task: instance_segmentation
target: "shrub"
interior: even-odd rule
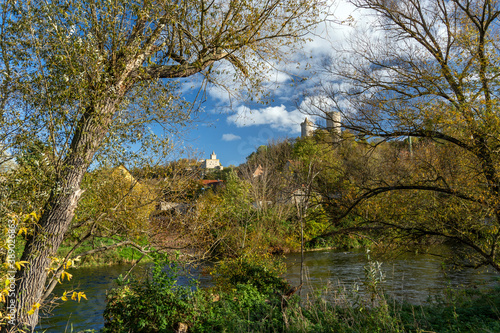
[[[171,332],[176,324],[195,318],[192,293],[191,288],[177,285],[177,277],[178,265],[159,257],[154,263],[150,272],[144,281],[134,280],[128,284],[113,290],[107,295],[107,306],[104,313],[105,325],[103,332],[107,333],[127,331],[134,332]]]
[[[215,277],[216,286],[211,289],[194,289],[177,285],[178,265],[162,258],[155,261],[151,272],[144,281],[135,280],[109,292],[107,299],[108,303],[104,314],[105,322],[104,333],[127,332],[171,332],[179,322],[187,324],[191,332],[283,331],[284,324],[282,312],[281,294],[289,288],[288,283],[278,275],[283,272],[283,264],[275,261],[268,255],[262,256],[252,255],[219,263],[212,272]],[[291,299],[288,306],[295,306],[295,302]]]
[[[217,291],[230,292],[235,289],[239,285],[252,285],[260,292],[266,294],[271,294],[276,292],[284,294],[291,286],[280,275],[284,273],[286,268],[283,262],[275,259],[269,254],[259,255],[261,254],[249,254],[242,257],[232,259],[228,259],[220,262],[212,269],[211,274],[213,276]]]

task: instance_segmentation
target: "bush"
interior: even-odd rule
[[[239,285],[252,285],[260,292],[266,294],[279,293],[283,293],[290,289],[290,285],[280,275],[285,273],[286,268],[283,262],[275,259],[269,254],[259,255],[261,254],[249,254],[239,258],[225,260],[220,262],[212,269],[211,274],[213,276],[217,291],[230,292],[235,289]]]
[[[156,260],[149,276],[143,281],[136,280],[111,291],[106,299],[108,303],[104,314],[105,322],[104,333],[127,332],[171,332],[178,323],[187,323],[190,332],[282,331],[284,325],[282,311],[281,294],[289,288],[288,283],[278,275],[283,271],[283,264],[275,261],[269,256],[252,256],[220,262],[212,272],[215,277],[216,286],[211,289],[194,289],[177,285],[178,265],[168,261],[164,258]],[[291,306],[295,304],[293,300],[287,303]]]
[[[134,281],[109,293],[105,317],[106,322],[104,332],[172,332],[176,324],[181,322],[188,325],[190,333],[203,332],[350,332],[385,332],[389,333],[412,332],[498,332],[500,328],[500,289],[485,291],[476,290],[448,293],[443,298],[422,306],[403,304],[387,299],[380,292],[378,302],[374,302],[372,295],[367,295],[354,301],[349,290],[325,290],[309,297],[299,305],[298,296],[282,303],[282,293],[290,286],[279,276],[284,267],[269,256],[250,255],[242,258],[224,261],[216,265],[212,272],[216,284],[214,288],[201,290],[177,285],[177,265],[165,260],[156,260],[150,276],[144,281]],[[367,271],[366,282],[374,281],[374,275]],[[376,287],[372,292],[379,293]],[[358,294],[354,289],[351,293]]]
[[[154,263],[150,273],[144,281],[134,280],[128,284],[113,290],[107,295],[107,306],[104,313],[105,325],[103,332],[107,333],[128,331],[133,332],[171,332],[177,323],[189,321],[196,317],[193,304],[193,295],[192,288],[176,285],[178,268],[177,264],[169,262],[164,258],[158,258]]]

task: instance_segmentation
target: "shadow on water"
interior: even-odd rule
[[[72,324],[75,332],[85,329],[93,329],[100,330],[103,326],[103,320],[102,316],[105,306],[106,292],[116,286],[115,280],[120,274],[124,273],[128,270],[129,266],[123,265],[115,265],[111,266],[90,268],[81,268],[76,270],[72,270],[73,277],[71,281],[65,281],[54,289],[54,294],[60,296],[67,290],[84,291],[88,300],[82,299],[80,303],[70,300],[64,302],[54,310],[52,316],[41,318],[40,325],[36,328],[40,331],[55,332],[72,332]]]
[[[468,269],[459,271],[455,270],[443,271],[441,260],[435,257],[420,254],[418,255],[405,255],[383,261],[382,270],[385,275],[384,290],[394,298],[416,304],[425,302],[430,295],[436,295],[441,293],[447,288],[454,288],[463,286],[480,285],[493,286],[499,277],[498,273],[485,270],[479,272]],[[130,265],[115,265],[110,267],[82,268],[72,271],[73,279],[56,287],[55,294],[60,296],[66,290],[84,291],[87,296],[88,300],[83,300],[79,303],[69,300],[54,310],[52,316],[48,318],[43,318],[37,330],[41,332],[76,332],[86,329],[100,330],[104,326],[102,314],[105,308],[106,291],[116,286],[115,279],[129,269]],[[324,288],[342,288],[346,290],[352,290],[354,286],[360,286],[359,294],[364,295],[363,282],[365,275],[364,267],[369,263],[363,250],[346,252],[329,250],[305,253],[305,261],[307,280],[302,291],[302,295]],[[287,272],[284,277],[294,286],[299,285],[300,271],[300,253],[293,253],[286,256],[284,260],[287,266]],[[211,276],[202,273],[198,270],[193,270],[192,274],[200,283],[200,287],[211,286]],[[188,277],[180,277],[177,282],[181,285],[188,285],[189,281]],[[139,275],[145,276],[146,265],[137,267]]]

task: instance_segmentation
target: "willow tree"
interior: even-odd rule
[[[147,123],[158,122],[167,125],[173,121],[183,122],[186,118],[175,80],[192,76],[217,84],[218,75],[234,75],[234,79],[253,87],[260,82],[263,69],[269,68],[266,62],[281,58],[280,48],[297,42],[304,33],[306,28],[317,20],[320,2],[315,0],[277,0],[255,1],[233,0],[191,0],[187,1],[167,0],[55,0],[51,1],[7,1],[2,4],[3,19],[2,52],[11,56],[2,58],[3,83],[16,82],[18,96],[22,109],[2,109],[2,117],[15,112],[28,119],[24,123],[32,137],[37,136],[51,146],[50,158],[55,164],[50,196],[42,207],[39,221],[33,224],[21,259],[30,263],[16,274],[16,312],[15,325],[33,330],[38,320],[38,309],[32,307],[41,299],[51,258],[57,251],[72,220],[82,192],[80,186],[83,176],[99,152],[112,145],[123,147],[125,143],[133,143],[141,138],[148,139]]]
[[[475,267],[488,265],[500,272],[500,159],[498,147],[500,143],[499,90],[500,58],[499,29],[500,3],[496,0],[419,0],[397,1],[375,0],[351,0],[353,4],[372,17],[373,24],[368,35],[357,34],[335,64],[327,68],[335,78],[344,82],[340,90],[332,86],[325,90],[336,108],[344,114],[343,125],[359,136],[390,139],[421,138],[420,144],[412,148],[408,145],[392,150],[393,157],[386,156],[378,170],[368,170],[372,178],[359,183],[357,197],[345,203],[346,212],[351,212],[362,203],[384,196],[394,209],[385,209],[386,216],[366,214],[364,221],[366,229],[392,230],[400,235],[440,237],[462,245],[467,255],[461,257],[462,262]]]

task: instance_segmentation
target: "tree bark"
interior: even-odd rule
[[[33,331],[38,322],[38,308],[32,315],[28,314],[34,304],[41,301],[48,273],[47,269],[51,262],[51,257],[56,255],[57,250],[61,244],[74,216],[75,209],[83,191],[79,188],[83,177],[106,133],[110,122],[123,93],[119,95],[105,98],[103,103],[99,103],[95,106],[87,108],[80,120],[72,141],[71,148],[63,163],[61,173],[58,179],[57,188],[53,189],[51,195],[44,209],[32,236],[28,238],[21,260],[28,261],[27,266],[16,273],[16,289],[15,293],[16,309],[15,327],[21,328],[29,331]]]

